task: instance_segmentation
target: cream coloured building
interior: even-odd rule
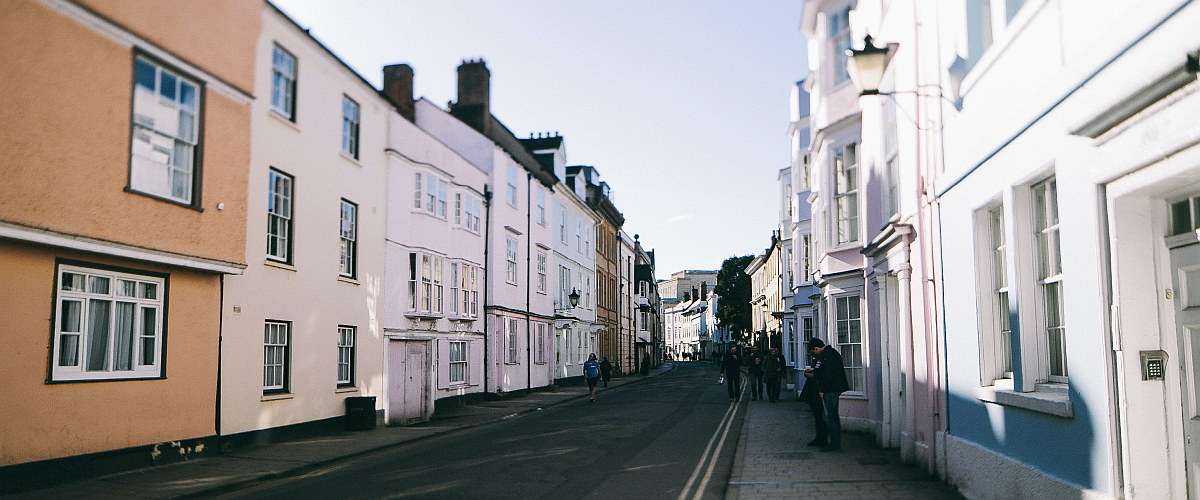
[[[244,275],[225,279],[222,317],[221,406],[220,433],[228,435],[294,425],[341,427],[347,396],[384,396],[382,309],[384,286],[384,260],[386,163],[384,154],[390,106],[375,89],[275,7],[263,2],[260,14],[263,28],[255,47],[254,94],[260,97],[251,104],[251,150],[244,257],[248,265]]]

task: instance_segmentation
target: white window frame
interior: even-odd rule
[[[537,189],[537,224],[544,226],[547,224],[546,215],[546,190],[539,186]]]
[[[455,341],[453,340],[448,342],[448,351],[447,355],[448,369],[448,384],[454,386],[467,384],[468,366],[468,341]]]
[[[340,275],[350,278],[357,278],[357,204],[342,198],[340,209],[340,242],[341,246]]]
[[[448,311],[450,316],[458,316],[460,309],[460,301],[459,303],[461,281],[460,276],[460,264],[457,262],[450,262],[450,293],[448,303]]]
[[[272,82],[272,110],[292,122],[296,122],[296,87],[298,68],[296,57],[276,43],[273,47]]]
[[[1059,212],[1057,206],[1056,178],[1051,177],[1031,186],[1031,210],[1033,217],[1033,248],[1037,263],[1034,276],[1039,299],[1036,303],[1038,331],[1041,336],[1040,342],[1045,350],[1045,357],[1047,364],[1046,378],[1052,382],[1067,382],[1068,372],[1067,368],[1066,327],[1064,315],[1063,292],[1059,230]],[[1042,215],[1038,201],[1046,194],[1046,213]],[[1042,216],[1046,217],[1045,221],[1041,220]]]
[[[517,241],[510,237],[506,239],[506,283],[513,285],[517,285],[517,261],[518,253]]]
[[[271,260],[292,264],[294,243],[293,239],[294,229],[293,219],[295,194],[294,177],[271,167],[269,171],[268,216],[267,235],[267,256]]]
[[[542,322],[536,322],[536,349],[534,349],[535,357],[535,364],[546,364],[546,348],[547,324]]]
[[[966,18],[964,25],[967,37],[966,70],[970,73],[992,46],[1005,44],[1015,27],[1013,21],[1025,3],[1043,3],[1024,0],[966,0],[964,7]]]
[[[418,263],[421,255],[417,252],[409,252],[409,269],[408,290],[409,300],[407,310],[411,312],[417,311],[419,303],[420,292],[419,269]]]
[[[441,315],[443,313],[444,299],[444,273],[443,258],[435,256],[433,259],[433,271],[432,280],[433,286],[432,309],[433,314]]]
[[[463,202],[463,193],[455,193],[454,216],[454,224],[457,226],[462,226]]]
[[[505,329],[507,345],[506,354],[506,364],[520,364],[519,349],[519,337],[518,333],[519,327],[519,320],[516,318],[504,318]]]
[[[800,239],[801,243],[800,270],[803,283],[812,283],[813,269],[812,271],[811,258],[812,253],[811,248],[811,234],[803,234]]]
[[[415,173],[415,188],[414,192],[415,194],[413,210],[417,211],[421,209],[423,205],[423,197],[422,184],[423,180],[421,171]]]
[[[832,333],[839,352],[842,356],[850,389],[847,393],[860,394],[865,393],[865,381],[864,354],[862,322],[863,303],[861,295],[857,293],[832,296],[832,305],[834,312],[831,316],[833,324]],[[845,315],[841,307],[842,302],[846,304]],[[854,335],[855,327],[858,332],[857,342]]]
[[[264,349],[263,394],[289,392],[290,371],[291,321],[266,320],[264,324]]]
[[[884,141],[883,184],[882,188],[883,200],[880,206],[883,212],[882,220],[887,221],[894,215],[900,213],[899,184],[898,131],[896,116],[896,104],[893,95],[885,100],[883,129]]]
[[[537,281],[536,292],[542,294],[546,294],[546,282],[547,278],[546,274],[548,257],[546,253],[539,251],[537,257]]]
[[[506,200],[509,205],[515,208],[516,206],[517,192],[517,175],[516,168],[513,164],[509,163],[506,170],[506,179],[507,183]]]
[[[560,222],[559,227],[560,231],[560,240],[563,244],[567,244],[567,232],[566,228],[567,224],[567,217],[566,213],[565,208],[560,208]]]
[[[852,142],[835,148],[833,159],[833,206],[836,216],[833,220],[833,234],[838,246],[849,245],[859,241],[860,235],[858,189],[860,185],[858,176],[859,172],[857,144]],[[847,165],[846,156],[852,156],[853,163]]]
[[[56,275],[56,295],[53,324],[51,381],[111,380],[164,378],[163,359],[165,347],[163,328],[166,320],[165,299],[167,292],[165,275],[145,274],[59,263]],[[128,307],[131,313],[125,320],[124,328],[116,310],[122,306]],[[124,361],[117,360],[119,350],[125,352]]]
[[[337,387],[353,387],[355,383],[356,353],[356,326],[338,325],[338,336]]]
[[[134,59],[133,103],[130,147],[129,190],[187,206],[198,206],[198,184],[195,174],[199,158],[202,102],[204,86],[201,82],[140,53]]]
[[[1003,201],[1006,276],[1009,308],[1017,314],[1010,314],[1012,335],[1016,337],[1012,349],[1014,369],[1019,367],[1021,374],[1019,381],[1013,378],[1013,390],[1019,393],[1041,391],[1040,383],[1068,383],[1068,353],[1066,343],[1067,322],[1065,315],[1061,267],[1061,250],[1058,243],[1057,196],[1055,192],[1047,224],[1040,228],[1038,213],[1039,192],[1057,184],[1052,171],[1029,183],[1015,186]],[[977,258],[977,296],[996,294],[992,258]],[[987,210],[998,205],[994,204],[976,212],[976,251],[978,255],[992,255],[991,237],[983,233],[990,230],[986,222]],[[1003,351],[997,346],[990,357],[981,357],[981,385],[986,385],[989,377],[1004,378],[1002,361],[998,360]],[[981,329],[986,328],[999,337],[997,309],[981,302],[979,306]],[[983,338],[980,347],[989,347],[1000,340]],[[1051,359],[1057,352],[1059,366],[1055,367]],[[1042,258],[1048,259],[1043,266]]]
[[[982,386],[993,386],[996,380],[1011,379],[1013,370],[1012,331],[1010,304],[1015,295],[1010,287],[1008,256],[1010,239],[1007,234],[1007,216],[1005,212],[1007,205],[998,200],[976,211],[975,215],[977,268],[977,304],[980,338],[980,382]]]
[[[560,284],[559,289],[559,309],[571,309],[568,296],[571,289],[571,273],[569,268],[560,265],[559,280]]]
[[[841,7],[836,11],[827,14],[827,35],[830,73],[829,81],[831,88],[850,82],[846,67],[847,57],[845,51],[851,48],[851,41],[850,16],[852,11],[851,7]]]
[[[359,130],[361,118],[361,108],[358,103],[353,100],[349,96],[343,95],[342,112],[342,152],[355,159],[359,159]]]
[[[583,251],[582,244],[582,221],[578,220],[576,222],[575,234],[576,238],[576,251],[581,253]]]

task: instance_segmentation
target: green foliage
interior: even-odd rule
[[[713,291],[719,296],[718,305],[715,315],[720,324],[728,327],[732,337],[736,340],[743,340],[752,327],[750,300],[752,295],[751,284],[751,277],[744,272],[746,267],[754,260],[753,254],[739,257],[730,257],[723,262],[717,276],[717,282]]]

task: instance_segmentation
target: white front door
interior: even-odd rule
[[[1178,353],[1179,382],[1182,396],[1184,443],[1189,499],[1200,499],[1200,244],[1192,244],[1171,250],[1171,256],[1176,323],[1179,342]],[[1172,373],[1166,369],[1171,359],[1164,359],[1161,365],[1164,375]],[[1143,377],[1147,367],[1143,360]]]

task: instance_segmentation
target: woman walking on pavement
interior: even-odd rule
[[[594,402],[595,394],[598,380],[600,376],[600,371],[599,364],[596,360],[596,355],[592,352],[583,366],[586,380],[590,390],[590,402]]]

